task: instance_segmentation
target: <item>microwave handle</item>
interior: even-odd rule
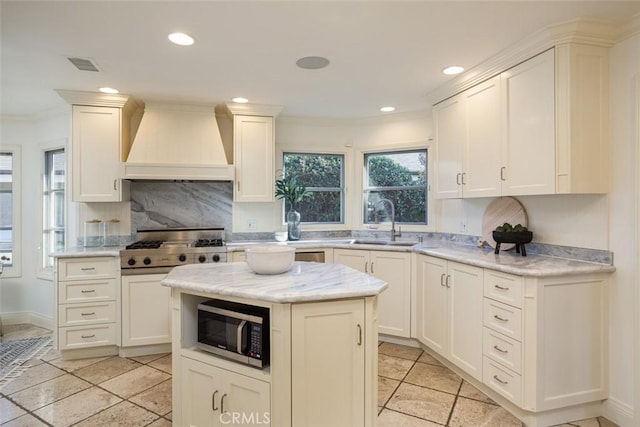
[[[237,328],[237,339],[236,343],[237,343],[236,349],[237,353],[242,354],[243,354],[243,351],[242,340],[244,336],[244,331],[246,327],[247,322],[246,320],[242,320],[239,324]]]

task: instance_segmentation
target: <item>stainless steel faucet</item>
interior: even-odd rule
[[[377,201],[374,205],[374,218],[376,223],[378,223],[378,215],[376,209],[379,203],[387,202],[391,207],[391,223],[392,221],[391,230],[391,241],[395,241],[397,237],[401,237],[401,230],[400,226],[396,232],[395,225],[395,207],[392,201],[388,199],[384,198]]]

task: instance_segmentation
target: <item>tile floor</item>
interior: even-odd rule
[[[0,423],[1,427],[78,426],[84,427],[107,426],[143,426],[158,427],[171,426],[171,356],[166,354],[131,358],[107,357],[68,361],[61,360],[56,350],[51,350],[44,357],[26,362],[29,367],[26,372],[0,390]],[[379,427],[476,426],[499,427],[522,426],[518,420],[482,393],[426,353],[419,349],[382,342],[379,347]],[[5,325],[3,341],[50,334],[48,330],[28,325]],[[603,418],[593,418],[563,425],[589,427],[614,427],[613,423]]]

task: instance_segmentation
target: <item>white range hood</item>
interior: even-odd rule
[[[173,180],[203,180],[232,181],[234,177],[234,167],[228,163],[215,115],[214,107],[155,103],[146,103],[144,114],[130,150],[127,160],[124,164],[124,179]]]

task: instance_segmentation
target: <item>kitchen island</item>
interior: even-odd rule
[[[172,287],[173,335],[173,423],[177,426],[211,426],[224,425],[234,421],[248,425],[297,426],[318,425],[347,426],[375,426],[377,408],[377,295],[388,287],[385,282],[342,265],[298,262],[286,273],[278,275],[257,275],[242,263],[191,265],[174,268],[161,284]],[[270,364],[261,370],[196,348],[197,336],[198,304],[211,299],[217,299],[268,308],[270,324]]]

